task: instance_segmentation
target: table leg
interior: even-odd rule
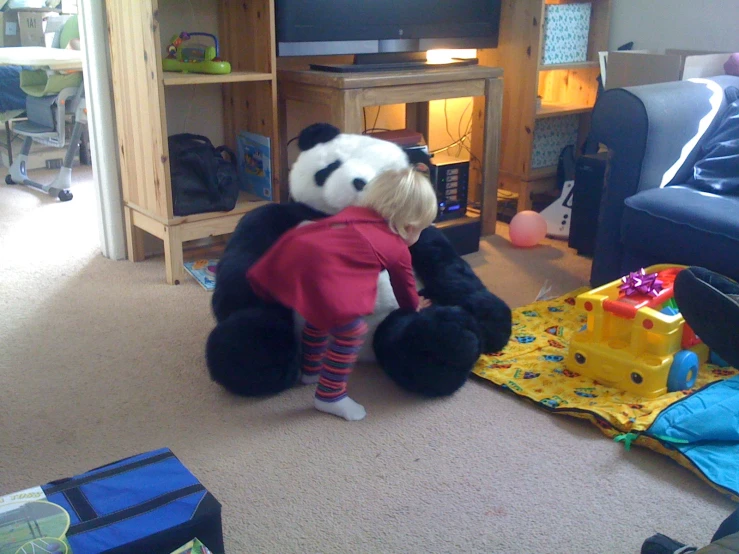
[[[339,95],[339,102],[333,103],[332,115],[335,121],[338,121],[338,127],[343,133],[356,134],[360,134],[364,131],[363,112],[364,107],[359,100],[360,91],[353,89],[341,91]]]
[[[485,113],[483,138],[482,183],[483,190],[481,214],[482,218],[482,236],[494,235],[496,231],[497,211],[497,198],[500,144],[500,136],[502,116],[503,96],[503,79],[486,79],[485,96]]]
[[[406,103],[406,128],[420,132],[423,136],[427,144],[429,143],[429,119],[430,103],[428,102]]]
[[[177,226],[167,226],[165,229],[165,235],[164,239],[166,278],[168,284],[180,284],[184,279],[185,270],[183,265],[184,261],[182,237],[180,228]]]
[[[279,138],[278,142],[280,149],[280,173],[278,176],[278,198],[275,200],[282,203],[287,203],[289,197],[288,176],[289,178],[288,153],[288,118],[287,99],[278,93],[278,112]]]
[[[133,262],[139,262],[145,260],[144,231],[134,225],[132,211],[130,207],[124,207],[124,213],[127,238],[127,251],[128,259]]]

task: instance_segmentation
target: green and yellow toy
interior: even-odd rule
[[[183,32],[172,38],[167,48],[167,56],[162,61],[163,71],[191,73],[220,74],[231,74],[231,66],[229,62],[222,60],[219,56],[218,40],[213,34],[198,32]],[[189,40],[195,36],[205,36],[213,39],[214,45],[210,46],[199,44],[184,45]]]

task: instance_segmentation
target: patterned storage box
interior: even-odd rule
[[[579,126],[579,115],[571,115],[537,120],[534,133],[534,138],[532,150],[531,169],[549,167],[557,165],[560,153],[565,146],[577,143]]]
[[[590,21],[592,7],[591,3],[575,3],[571,4],[545,5],[544,38],[542,53],[542,65],[569,63],[587,61]]]

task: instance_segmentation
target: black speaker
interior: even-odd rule
[[[428,154],[425,145],[404,148],[411,164],[415,165],[418,169],[426,173],[436,190],[439,203],[439,211],[435,221],[438,227],[451,243],[459,255],[465,255],[478,251],[481,234],[481,219],[465,217],[468,203],[469,162],[459,160],[446,156],[437,154],[433,158]]]
[[[438,222],[461,218],[466,214],[468,199],[469,171],[469,161],[456,159],[445,154],[437,154],[432,157],[428,155],[426,148],[422,145],[404,148],[410,162],[426,173],[435,188],[439,204],[439,211],[436,220]]]
[[[431,179],[436,190],[439,203],[439,212],[436,221],[444,221],[464,217],[467,209],[469,177],[469,161],[462,161],[446,155],[437,154],[431,160]]]
[[[570,233],[568,243],[569,247],[577,250],[578,254],[592,257],[594,253],[601,199],[607,161],[607,152],[589,155],[582,155],[577,160],[575,170],[575,179],[573,191]]]

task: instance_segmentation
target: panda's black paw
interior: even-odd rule
[[[502,300],[484,288],[467,296],[461,306],[474,316],[481,330],[482,348],[482,353],[492,353],[501,351],[507,344],[510,338],[512,330],[512,313],[510,307]]]
[[[379,363],[387,374],[399,385],[408,391],[431,397],[452,395],[464,384],[481,353],[480,328],[474,317],[467,311],[459,307],[434,306],[417,313],[398,310],[389,315],[376,330],[374,341],[374,350]]]
[[[294,333],[292,316],[288,310],[279,306],[268,306],[239,311],[218,324],[211,333],[207,341],[206,352],[207,363],[211,378],[233,393],[244,396],[258,396],[275,394],[293,386],[297,381],[299,372],[297,340]]]

